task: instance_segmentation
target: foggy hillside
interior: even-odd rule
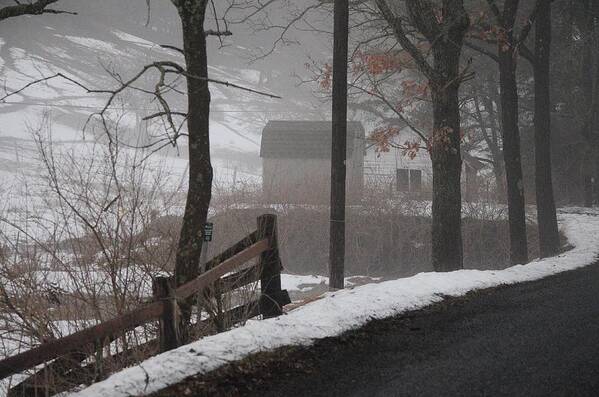
[[[122,2],[118,1],[100,3],[89,1],[64,1],[60,6],[79,15],[48,15],[43,18],[27,17],[17,20],[9,20],[0,27],[3,85],[7,91],[17,89],[33,80],[60,72],[77,79],[91,88],[110,88],[115,82],[106,70],[113,71],[124,77],[130,76],[145,64],[160,60],[181,60],[180,53],[159,47],[163,44],[181,47],[181,31],[176,22],[176,10],[167,2],[154,2],[149,14],[144,0]],[[210,39],[210,77],[282,95],[282,101],[249,95],[218,85],[212,87],[211,138],[217,176],[229,177],[234,167],[249,177],[259,175],[260,163],[258,157],[261,130],[269,118],[280,119],[298,118],[321,119],[327,115],[320,110],[320,101],[312,95],[312,86],[299,85],[301,73],[305,73],[306,50],[298,51],[298,45],[276,47],[278,56],[256,61],[260,50],[273,44],[270,35],[254,33],[247,25],[232,26],[233,36],[224,38],[222,45],[217,38]],[[73,144],[84,140],[83,126],[89,115],[103,106],[106,96],[89,94],[68,82],[55,80],[26,90],[17,97],[12,97],[0,111],[0,139],[2,143],[3,172],[15,171],[15,161],[27,166],[32,152],[31,131],[38,127],[43,113],[48,113],[52,124],[53,141]],[[130,120],[143,118],[156,109],[144,95],[128,94],[120,105]],[[185,158],[187,150],[183,139],[179,144],[180,150],[165,148],[160,154]],[[139,131],[130,124],[124,135],[130,143],[137,142]],[[185,102],[181,96],[172,96],[174,107],[184,109]],[[317,44],[308,53],[318,56],[319,48]],[[305,34],[307,40],[315,38]]]

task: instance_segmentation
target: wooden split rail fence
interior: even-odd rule
[[[70,380],[70,385],[85,383],[84,374],[91,372],[82,363],[102,351],[101,347],[107,345],[135,328],[156,320],[160,323],[159,340],[153,340],[145,344],[155,346],[159,343],[161,352],[178,347],[181,343],[180,338],[177,302],[207,291],[216,285],[222,290],[231,291],[260,280],[261,293],[258,300],[234,308],[225,313],[230,325],[261,314],[265,318],[275,317],[282,314],[282,307],[290,302],[289,296],[286,290],[282,290],[280,273],[282,268],[278,247],[276,215],[267,214],[258,217],[257,230],[253,232],[206,263],[202,274],[185,284],[175,288],[172,278],[160,277],[153,280],[154,301],[117,317],[58,339],[44,343],[32,349],[4,359],[0,361],[0,380],[47,363],[44,367],[24,381],[10,389],[9,396],[47,395],[67,390],[68,386],[48,386],[48,373],[59,379],[64,376]],[[255,264],[238,269],[254,258],[260,258]]]

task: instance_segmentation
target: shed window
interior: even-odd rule
[[[407,169],[397,169],[397,174],[396,178],[397,188],[398,191],[409,191],[409,170]]]
[[[410,191],[415,192],[420,192],[422,188],[422,171],[420,170],[410,170]]]
[[[422,189],[422,171],[413,169],[397,169],[396,177],[397,189],[398,191],[409,192],[420,192]]]

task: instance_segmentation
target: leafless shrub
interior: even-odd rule
[[[33,132],[41,167],[36,178],[26,177],[30,181],[26,188],[12,191],[6,202],[10,202],[0,214],[0,242],[2,253],[0,260],[0,329],[4,355],[10,355],[45,341],[57,338],[121,314],[150,299],[152,276],[172,272],[179,227],[180,195],[169,171],[153,161],[139,162],[144,152],[117,148],[91,142],[68,147],[52,141],[49,122],[47,118],[42,127]],[[131,354],[125,352],[155,337],[155,325],[150,326],[128,333],[104,348],[105,352],[121,353],[112,359],[102,360],[105,372],[131,360]]]
[[[52,140],[50,122],[48,117],[41,127],[33,131],[41,170],[35,179],[29,175],[24,178],[28,182],[19,189],[7,189],[4,199],[5,207],[0,214],[0,334],[2,353],[7,356],[117,316],[150,300],[152,292],[152,280],[156,275],[172,275],[181,221],[182,198],[180,175],[175,175],[157,161],[146,159],[143,151],[95,142],[66,147]],[[254,283],[231,291],[223,289],[208,291],[200,297],[193,333],[196,338],[224,330],[252,316],[255,307],[247,303],[256,301],[258,284]],[[125,366],[131,365],[157,352],[158,344],[152,341],[157,337],[157,324],[150,324],[121,335],[115,340],[102,346],[82,363],[96,381]],[[239,185],[236,196],[214,200],[218,212],[232,207],[249,193],[253,197],[255,189]],[[228,236],[228,230],[239,231],[239,239],[256,228],[255,222],[244,230],[232,221],[217,230],[221,236]],[[221,238],[210,254],[218,253],[234,241]],[[239,308],[234,319],[224,315],[233,308]],[[75,382],[67,377],[56,377],[53,382]]]
[[[401,277],[432,270],[430,263],[430,221],[431,201],[426,192],[402,194],[390,191],[391,179],[378,178],[366,183],[362,202],[347,207],[347,220],[346,271],[348,275],[359,275]],[[285,203],[269,204],[260,199],[260,185],[243,186],[243,194],[231,187],[221,187],[214,199],[220,205],[214,209],[215,230],[223,232],[216,235],[215,245],[219,245],[222,239],[230,242],[255,227],[255,217],[265,212],[276,212],[279,216],[279,238],[283,263],[287,272],[305,274],[328,274],[328,248],[329,212],[327,204],[305,204]],[[509,265],[509,247],[506,206],[496,203],[494,195],[479,194],[477,199],[463,204],[463,242],[466,268],[489,269],[500,269]],[[531,221],[528,226],[532,258],[536,256],[536,225]],[[325,188],[311,185],[310,189]]]

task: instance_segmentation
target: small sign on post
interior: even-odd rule
[[[214,224],[210,222],[206,222],[204,226],[204,242],[211,242],[213,237]]]
[[[204,243],[202,246],[200,257],[200,264],[203,265],[207,262],[207,255],[208,251],[207,246],[209,245],[205,243],[211,242],[213,238],[214,224],[211,222],[206,222],[204,225],[203,235],[203,239]]]

